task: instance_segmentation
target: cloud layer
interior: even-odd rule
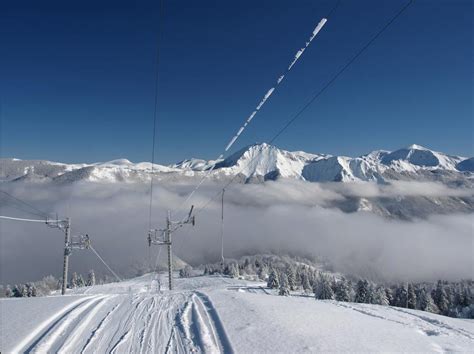
[[[472,196],[472,191],[451,189],[434,183],[400,182],[383,186],[370,183],[332,184],[307,183],[296,181],[282,181],[251,185],[237,185],[226,191],[225,216],[225,249],[227,258],[251,253],[278,252],[322,257],[330,262],[337,271],[386,280],[423,280],[473,278],[473,215],[433,215],[427,218],[404,221],[382,217],[368,212],[347,213],[327,206],[334,201],[342,201],[349,196],[369,198],[399,198],[419,196],[443,197],[454,196]],[[132,275],[131,265],[135,263],[147,263],[149,258],[146,237],[148,229],[148,186],[120,184],[110,185],[86,183],[53,188],[46,185],[11,184],[8,191],[22,199],[30,201],[43,210],[58,212],[71,217],[73,234],[88,233],[94,242],[94,246],[114,269],[125,275]],[[48,228],[44,225],[0,221],[2,284],[33,280],[48,274],[60,275],[62,262],[63,236],[60,231]],[[200,207],[221,189],[218,185],[210,182],[202,188],[192,201],[197,207],[197,224],[193,229],[186,227],[174,234],[176,255],[193,264],[218,260],[220,250],[220,203],[218,198],[201,211]],[[176,209],[193,186],[179,183],[155,187],[152,227],[162,227],[167,209]],[[85,272],[91,268],[107,273],[90,251],[75,251],[71,259],[71,270]],[[31,216],[2,199],[1,215]],[[157,247],[151,249],[151,259],[156,255]],[[185,215],[188,206],[176,216]]]

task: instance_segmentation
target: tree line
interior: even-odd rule
[[[45,296],[49,295],[53,292],[60,289],[62,284],[62,279],[58,279],[51,275],[49,275],[38,281],[21,284],[17,284],[12,286],[8,284],[6,286],[0,285],[0,297],[30,297]],[[87,275],[87,277],[83,277],[83,275],[75,272],[72,275],[67,287],[71,289],[86,286],[92,286],[96,284],[96,278],[94,270],[90,270]],[[107,281],[106,277],[99,282],[102,283],[108,282]]]
[[[474,318],[474,282],[470,280],[451,282],[440,280],[433,283],[415,283],[407,282],[396,284],[381,284],[365,279],[343,276],[339,274],[318,269],[317,265],[308,260],[283,256],[268,255],[264,256],[260,255],[227,261],[224,265],[218,263],[203,265],[204,274],[223,274],[234,278],[241,277],[255,280],[266,281],[268,289],[273,289],[280,296],[290,296],[292,292],[303,293],[314,297],[319,300],[331,300],[392,306],[425,311],[452,317],[465,318]]]

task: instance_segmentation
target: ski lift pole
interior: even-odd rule
[[[69,256],[71,252],[70,247],[70,242],[71,238],[70,235],[71,223],[71,219],[69,217],[66,219],[65,230],[64,229],[65,234],[64,257],[63,264],[63,277],[61,295],[65,295],[67,287],[68,271],[69,260]]]
[[[166,225],[165,229],[150,229],[148,233],[147,240],[149,247],[152,245],[167,245],[168,264],[168,268],[169,290],[173,290],[173,285],[172,274],[173,270],[172,259],[172,233],[176,231],[180,228],[186,224],[190,224],[195,225],[195,216],[191,214],[193,214],[194,206],[191,206],[190,211],[186,219],[178,221],[172,221],[170,211],[168,211],[166,221]]]
[[[172,254],[171,233],[170,210],[169,212],[168,210],[168,214],[166,222],[166,236],[165,234],[166,239],[165,240],[167,244],[168,262],[169,290],[173,290],[172,273],[173,270],[172,265]]]
[[[221,262],[222,270],[223,270],[225,262],[224,255],[224,197],[225,189],[222,189],[221,208]]]

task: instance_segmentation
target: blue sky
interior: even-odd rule
[[[151,160],[155,57],[159,10],[158,1],[85,1],[80,2],[50,1],[23,1],[3,3],[0,13],[1,48],[0,61],[1,156],[28,159],[43,159],[71,162],[105,161],[123,157],[136,162]],[[473,29],[472,2],[468,0],[417,0],[301,117],[274,143],[282,148],[354,156],[379,148],[394,149],[414,143],[453,154],[473,156]],[[221,1],[165,0],[162,30],[156,156],[156,162],[169,163],[190,157],[215,158],[310,35],[314,27],[336,3],[332,0],[292,1],[259,0]],[[276,93],[272,96],[234,147],[234,151],[250,143],[268,141],[291,116],[303,106],[407,1],[342,0],[340,5]]]

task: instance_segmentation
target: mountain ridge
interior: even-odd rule
[[[166,166],[147,162],[134,163],[126,159],[120,159],[89,164],[67,164],[42,160],[21,160],[13,158],[0,158],[0,182],[26,180],[37,182],[51,180],[63,183],[82,181],[99,182],[143,182],[149,180],[152,172],[159,177],[198,177],[208,173],[215,163],[211,176],[218,179],[239,176],[242,182],[259,182],[284,178],[290,178],[313,182],[346,182],[369,181],[382,183],[389,180],[435,180],[472,179],[474,172],[473,159],[445,154],[414,144],[394,151],[378,150],[356,157],[311,153],[300,151],[288,151],[266,143],[247,145],[224,159],[217,161],[192,158]]]

